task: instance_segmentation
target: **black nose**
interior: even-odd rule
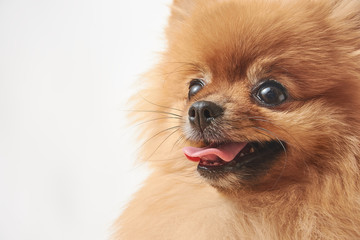
[[[196,126],[202,130],[208,126],[214,119],[222,115],[223,113],[223,108],[213,102],[207,101],[199,101],[197,102],[196,102],[190,107],[188,112],[189,118],[190,123]]]

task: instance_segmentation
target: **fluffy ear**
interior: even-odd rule
[[[341,29],[345,30],[348,34],[347,40],[352,43],[355,50],[354,54],[360,56],[360,4],[360,0],[333,0],[334,5],[331,17],[333,21],[341,25],[337,25],[337,29]]]
[[[359,28],[360,26],[360,1],[358,0],[334,0],[334,6],[333,17],[335,18],[339,18],[345,20],[352,21],[353,24],[357,24]]]
[[[182,22],[188,17],[189,17],[197,1],[195,0],[173,0],[171,7],[170,26],[175,25]]]

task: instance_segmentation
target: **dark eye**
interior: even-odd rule
[[[198,79],[194,79],[190,82],[188,96],[189,99],[200,91],[205,85],[206,84],[202,81],[204,80]]]
[[[254,95],[257,100],[261,103],[267,106],[275,106],[280,104],[284,102],[287,98],[287,92],[284,86],[277,82],[277,81],[272,80],[268,80],[264,82],[259,86],[257,88]]]

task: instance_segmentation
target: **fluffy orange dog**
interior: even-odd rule
[[[360,239],[360,21],[360,0],[174,0],[167,32],[168,45],[160,62],[146,77],[146,89],[137,96],[144,96],[138,100],[135,108],[142,127],[141,135],[144,140],[141,156],[153,167],[153,172],[116,223],[115,239],[182,239],[187,240],[218,239],[240,239],[261,240],[272,239]]]

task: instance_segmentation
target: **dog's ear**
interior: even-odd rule
[[[182,26],[186,25],[186,20],[190,17],[194,10],[196,6],[200,0],[173,0],[173,2],[171,6],[171,14],[169,20],[168,26],[166,30],[166,33],[168,41],[171,41],[172,37],[182,28]]]
[[[197,1],[195,0],[173,0],[171,7],[170,25],[175,24],[179,24],[177,23],[182,22],[188,17],[189,17]]]
[[[358,0],[333,0],[334,8],[333,12],[332,17],[343,20],[352,22],[350,23],[352,24],[357,24],[358,27],[360,27],[360,1]]]
[[[337,25],[333,24],[338,28],[335,29],[341,31],[341,30],[345,31],[348,35],[346,40],[352,44],[355,49],[355,53],[360,56],[360,0],[333,0],[333,10],[330,19]]]

